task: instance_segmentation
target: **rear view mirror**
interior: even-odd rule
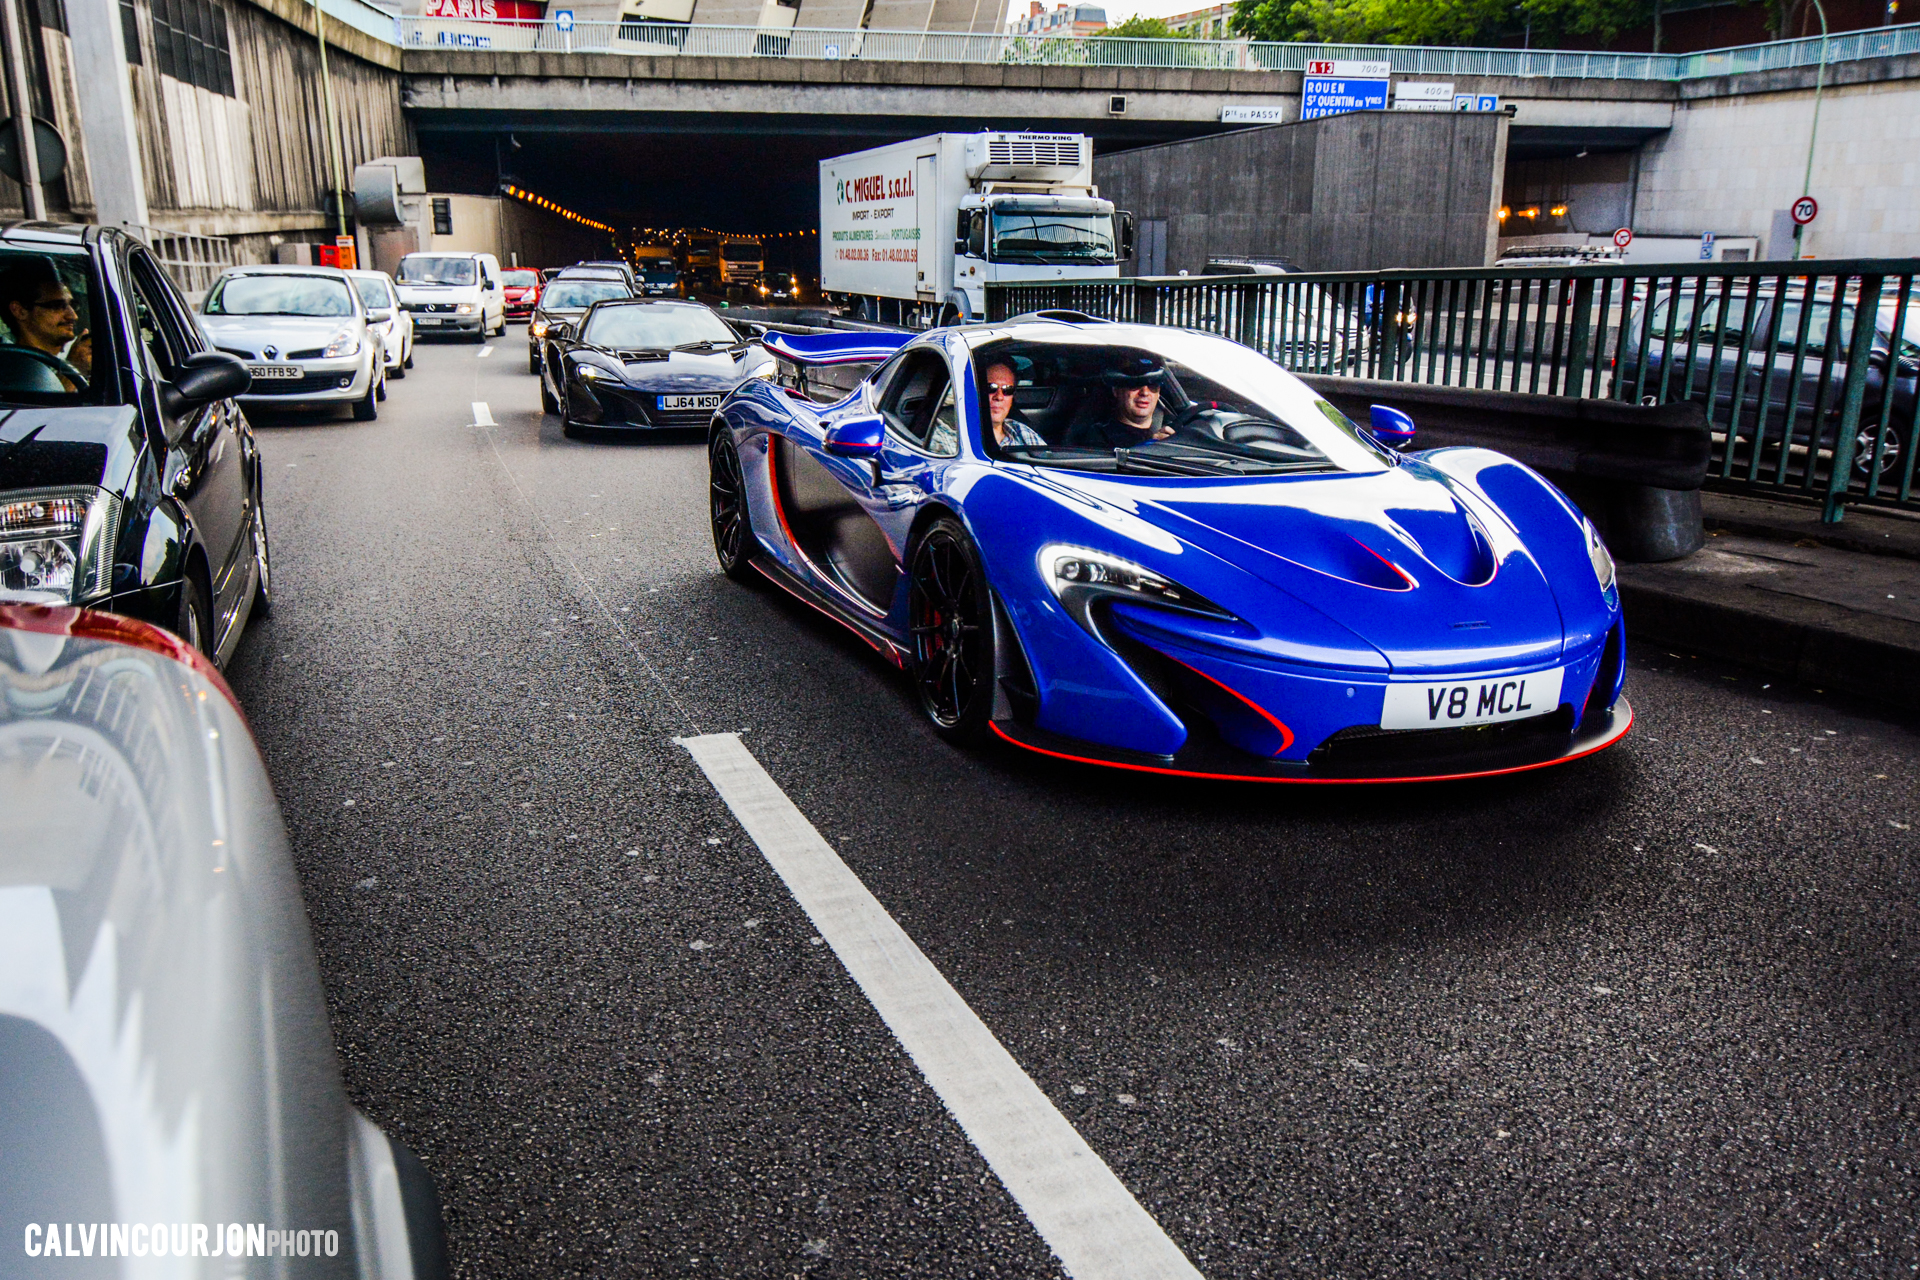
[[[825,452],[832,456],[862,460],[878,459],[883,446],[885,435],[885,421],[877,416],[855,416],[843,419],[827,429],[823,441]]]
[[[392,309],[382,308],[373,310],[368,313],[368,321],[375,324],[384,323],[394,318]]]
[[[223,352],[200,352],[187,357],[177,378],[160,389],[163,407],[169,415],[176,416],[195,406],[243,394],[250,388],[251,376],[244,362]]]
[[[1129,211],[1119,211],[1117,215],[1118,223],[1118,258],[1131,259],[1134,253],[1135,233],[1134,214]]]
[[[1378,404],[1370,406],[1370,432],[1377,441],[1388,448],[1403,449],[1412,443],[1416,432],[1415,424],[1409,415],[1395,408]]]

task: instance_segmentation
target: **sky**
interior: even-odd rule
[[[1090,0],[1105,9],[1109,24],[1117,23],[1135,15],[1162,17],[1207,7],[1208,0],[1105,0]],[[1012,0],[1008,8],[1007,22],[1025,16],[1029,8],[1028,0]],[[1049,10],[1056,7],[1062,0],[1042,0]]]

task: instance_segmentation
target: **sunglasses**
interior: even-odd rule
[[[1014,389],[1014,384],[987,383],[987,389],[990,396],[1012,396]]]

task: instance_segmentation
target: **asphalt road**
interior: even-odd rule
[[[1086,771],[1022,755],[956,752],[921,725],[903,683],[860,642],[776,592],[727,582],[710,554],[701,441],[570,442],[542,415],[518,325],[482,359],[471,346],[425,346],[375,423],[296,418],[261,422],[278,604],[244,641],[230,673],[260,740],[293,836],[351,1095],[434,1171],[460,1275],[1052,1276],[1061,1269],[673,737],[733,730],[1205,1276],[1908,1275],[1918,1268],[1920,862],[1914,728],[1859,707],[1666,653],[1637,654],[1627,688],[1641,718],[1619,749],[1557,770],[1470,783],[1373,789],[1236,788]]]

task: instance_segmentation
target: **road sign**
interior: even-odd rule
[[[1715,239],[1715,232],[1704,232],[1701,237],[1699,253],[1700,260],[1709,262],[1713,259]]]
[[[837,60],[840,56],[840,45],[831,43],[824,46],[823,53],[824,58],[828,60]]]
[[[569,33],[575,28],[575,12],[567,8],[554,11],[553,20],[555,30],[561,33]]]
[[[1286,108],[1279,106],[1264,106],[1229,105],[1221,107],[1219,120],[1224,123],[1242,123],[1251,124],[1282,123],[1286,121]]]
[[[1301,120],[1308,120],[1355,111],[1387,109],[1391,64],[1385,61],[1309,60],[1303,84]]]
[[[1816,218],[1818,211],[1817,201],[1809,195],[1801,197],[1795,201],[1791,207],[1791,216],[1796,226],[1804,226],[1809,224]]]
[[[1612,236],[1612,242],[1616,248],[1624,250],[1629,246],[1633,238],[1633,231],[1629,228],[1623,227],[1616,230]]]
[[[1500,101],[1498,95],[1482,95],[1456,94],[1453,98],[1453,109],[1457,112],[1497,112],[1500,108]]]
[[[1392,109],[1403,111],[1445,111],[1449,109],[1454,93],[1453,82],[1418,82],[1402,80],[1394,87]]]

